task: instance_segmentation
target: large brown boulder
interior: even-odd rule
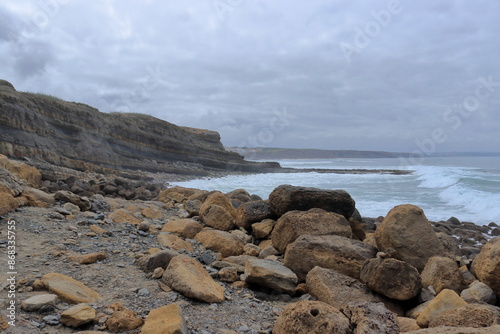
[[[169,221],[162,227],[161,232],[168,232],[173,233],[179,235],[184,238],[188,238],[191,239],[195,237],[197,233],[203,230],[203,226],[198,222],[192,219],[181,219],[177,220],[173,220]]]
[[[279,218],[275,226],[271,235],[271,239],[274,247],[284,254],[287,245],[295,241],[299,236],[307,234],[310,235],[332,235],[332,234],[349,237],[353,234],[349,223],[345,217],[336,213],[325,211],[321,209],[311,209],[308,211],[292,211],[288,212]]]
[[[223,257],[235,256],[243,254],[244,248],[245,243],[236,236],[228,232],[215,230],[205,229],[197,234],[194,239],[202,243],[203,246],[216,252],[220,252]]]
[[[232,205],[228,196],[216,190],[207,197],[201,206],[199,211],[201,219],[206,225],[223,231],[227,231],[233,228],[235,224],[236,211]]]
[[[343,313],[336,308],[320,301],[309,301],[301,301],[288,305],[279,316],[274,324],[273,333],[276,334],[331,334],[351,334],[350,322]]]
[[[495,237],[486,243],[482,248],[479,254],[475,258],[472,265],[472,269],[478,279],[491,287],[496,294],[500,296],[500,237]]]
[[[429,259],[421,274],[423,287],[428,288],[426,287],[432,286],[437,294],[444,289],[449,289],[454,291],[459,295],[467,286],[460,272],[457,263],[453,260],[446,257],[434,256]]]
[[[236,225],[245,229],[250,230],[253,223],[257,223],[269,218],[273,218],[274,214],[272,210],[268,201],[264,200],[255,201],[247,202],[239,206],[236,212]]]
[[[171,260],[162,277],[162,281],[171,288],[187,297],[192,298],[209,303],[218,303],[224,301],[224,288],[213,280],[209,274],[198,261],[186,255],[178,255]]]
[[[355,209],[355,202],[349,194],[343,190],[327,190],[309,187],[303,187],[288,185],[281,185],[274,189],[269,196],[269,200],[271,207],[279,217],[289,211],[296,210],[305,211],[314,208],[320,208],[328,211],[335,212],[342,215],[347,219],[351,217]]]
[[[402,308],[392,301],[371,291],[367,286],[358,280],[340,273],[334,270],[318,267],[314,267],[308,274],[306,278],[306,284],[308,292],[315,298],[339,309],[343,309],[351,302],[362,302],[366,301],[377,302],[383,302],[388,309],[399,315],[403,315]]]
[[[343,274],[354,278],[359,279],[361,267],[366,260],[375,257],[377,250],[373,247],[360,241],[336,235],[323,235],[319,236],[309,235],[302,235],[294,242],[287,247],[284,259],[284,264],[297,274],[300,280],[304,280],[308,272],[316,266],[333,269]]]
[[[422,287],[422,281],[417,269],[405,262],[392,258],[379,258],[367,260],[363,265],[361,269],[360,280],[368,286],[372,290],[390,298],[403,301],[411,299],[418,295]]]
[[[393,256],[398,259],[408,263],[421,271],[424,267],[430,257],[444,254],[444,247],[434,231],[432,226],[427,219],[422,209],[410,204],[395,206],[387,215],[375,232],[375,237],[379,250],[384,251],[388,249],[394,249]]]

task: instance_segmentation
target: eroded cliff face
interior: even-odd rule
[[[238,154],[226,151],[221,143],[219,134],[213,131],[181,127],[153,117],[141,114],[101,113],[96,109],[84,104],[65,101],[45,95],[19,92],[7,81],[0,80],[0,153],[13,157],[27,157],[44,161],[53,164],[80,170],[104,171],[108,169],[120,170],[125,169],[189,174],[193,169],[183,167],[179,162],[184,162],[202,169],[250,171],[260,171],[278,166],[247,162]]]

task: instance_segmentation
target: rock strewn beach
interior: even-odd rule
[[[499,226],[479,226],[453,218],[440,222],[429,222],[421,209],[410,204],[399,205],[379,218],[362,218],[349,194],[344,191],[325,190],[284,185],[275,189],[268,199],[262,199],[241,189],[226,194],[178,187],[164,189],[154,178],[129,178],[132,174],[108,176],[85,172],[70,177],[61,169],[50,175],[24,163],[0,157],[0,211],[1,221],[0,248],[9,250],[8,226],[16,225],[15,283],[10,282],[6,271],[2,273],[2,327],[6,333],[189,333],[375,333],[495,333],[499,332],[500,258]],[[9,300],[15,300],[15,326],[9,326]],[[8,262],[5,250],[2,262]]]

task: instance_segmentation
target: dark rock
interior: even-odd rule
[[[270,206],[269,202],[264,200],[260,201],[250,201],[242,204],[236,211],[236,225],[243,228],[247,230],[251,230],[251,225],[254,223],[260,222],[266,219],[273,218],[274,214]]]
[[[349,194],[343,190],[326,190],[315,188],[291,186],[292,185],[281,185],[273,190],[269,196],[269,200],[271,207],[279,217],[289,211],[296,210],[304,211],[313,208],[320,208],[325,210],[343,215],[347,219],[351,217],[355,209],[355,202]]]

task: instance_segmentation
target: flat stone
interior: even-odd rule
[[[57,273],[50,273],[43,276],[41,280],[44,286],[51,292],[57,295],[62,301],[75,304],[82,303],[91,303],[96,301],[101,298],[98,293],[92,289],[86,286],[82,283],[68,276]]]
[[[278,261],[259,259],[250,259],[246,262],[244,275],[246,283],[251,283],[261,285],[284,293],[293,294],[298,280],[296,275],[288,268]]]
[[[37,311],[46,306],[55,306],[55,302],[57,298],[57,295],[53,294],[43,294],[39,295],[33,296],[25,300],[21,303],[21,308],[26,311],[30,312]]]
[[[69,308],[63,312],[61,314],[60,322],[65,325],[71,327],[79,327],[90,322],[94,320],[96,316],[96,312],[94,308],[93,308],[87,304],[81,303],[83,304],[78,304]]]

